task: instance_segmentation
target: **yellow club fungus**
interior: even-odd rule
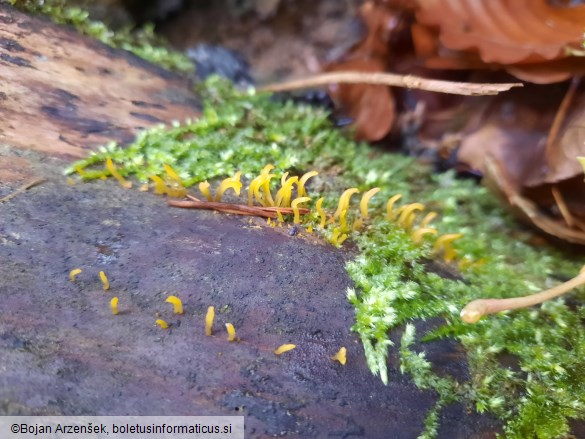
[[[529,307],[560,296],[565,294],[575,288],[585,284],[585,267],[583,267],[578,275],[572,279],[566,282],[544,291],[531,295],[520,297],[500,299],[477,299],[467,304],[462,310],[460,314],[462,320],[467,323],[476,323],[483,316],[503,311]]]
[[[117,179],[121,186],[129,190],[132,186],[132,182],[125,180],[122,176],[118,171],[114,165],[112,159],[108,157],[106,160],[106,167],[107,169],[113,177]]]
[[[294,214],[294,224],[300,224],[300,216],[298,204],[310,201],[310,197],[299,197],[292,201],[291,206],[293,210]]]
[[[103,287],[104,291],[105,291],[109,290],[110,286],[109,281],[104,271],[100,271],[99,274],[100,279],[103,285]]]
[[[250,183],[248,187],[248,204],[249,206],[253,206],[254,195],[258,199],[259,203],[261,197],[259,192],[259,188],[263,180],[264,176],[261,174],[253,179]]]
[[[75,166],[75,170],[79,175],[83,177],[88,175],[87,174],[86,171],[80,166]]]
[[[408,224],[412,225],[413,221],[414,221],[414,217],[411,218],[415,211],[424,209],[424,205],[420,203],[414,203],[403,206],[401,209],[401,211],[397,221],[399,225],[409,229]]]
[[[339,199],[337,210],[335,212],[331,221],[332,223],[336,219],[342,214],[343,210],[348,210],[351,197],[354,194],[359,193],[359,190],[356,188],[349,188],[343,192]]]
[[[279,211],[275,212],[277,213],[278,222],[280,223],[284,223],[284,218],[281,212]]]
[[[209,306],[206,314],[205,321],[205,332],[206,336],[211,336],[212,334],[212,330],[214,318],[215,314],[213,306]]]
[[[206,201],[213,201],[213,198],[210,191],[210,183],[207,181],[203,181],[198,184],[198,187],[203,196],[208,200]]]
[[[173,305],[175,314],[183,314],[183,305],[181,300],[177,297],[173,295],[169,296],[168,296],[165,302],[170,303]]]
[[[221,199],[226,190],[233,189],[236,195],[240,196],[240,191],[242,184],[240,180],[241,173],[239,170],[234,176],[224,179],[220,184],[217,190],[215,197],[215,201],[217,202],[221,201]]]
[[[363,223],[361,219],[360,218],[356,218],[352,226],[352,230],[358,232],[356,231],[360,231],[363,225]]]
[[[182,180],[179,175],[175,172],[173,168],[167,164],[163,164],[165,171],[169,177],[169,178],[182,186],[183,184]]]
[[[275,356],[276,355],[280,355],[296,348],[296,345],[294,344],[284,344],[280,346],[274,351]]]
[[[155,191],[154,189],[155,194],[161,195],[167,193],[167,187],[163,180],[158,176],[150,176],[149,178],[154,181],[155,187]]]
[[[423,227],[422,227],[413,231],[411,234],[412,241],[418,244],[422,242],[423,240],[424,235],[431,234],[436,234],[437,230],[433,228]]]
[[[112,314],[115,315],[119,314],[118,305],[119,300],[118,297],[113,297],[110,302],[110,306]]]
[[[398,194],[393,196],[388,200],[386,207],[387,215],[387,221],[391,221],[395,219],[397,213],[394,210],[394,206],[397,200],[398,201],[402,196],[402,194]]]
[[[419,225],[420,228],[426,228],[434,219],[437,215],[437,213],[435,212],[430,212],[425,215],[425,216],[421,221]]]
[[[231,342],[236,340],[236,332],[234,327],[233,324],[229,323],[226,323],[225,325],[228,333],[228,342]]]
[[[274,202],[276,206],[281,207],[290,207],[290,203],[292,195],[292,189],[294,184],[298,182],[298,176],[294,176],[287,179],[282,184],[276,195]]]
[[[270,164],[267,165],[266,164],[262,170],[261,169],[261,174],[269,174],[271,170],[275,168],[274,165]]]
[[[165,321],[161,319],[158,319],[154,322],[162,329],[168,329],[169,327],[168,323]]]
[[[345,365],[347,360],[346,358],[347,350],[345,347],[343,347],[339,349],[339,350],[331,359],[335,361],[338,361],[340,364]]]
[[[321,198],[319,198],[316,204],[316,209],[320,217],[320,223],[319,225],[321,229],[325,229],[326,219],[326,215],[322,207],[322,206],[324,199],[322,196]]]
[[[347,214],[347,209],[343,209],[340,216],[340,231],[343,232],[347,230],[347,218],[346,220]]]
[[[380,191],[380,188],[373,188],[368,191],[363,195],[361,200],[360,203],[360,209],[361,217],[362,221],[365,221],[368,216],[368,204],[370,200],[374,195]]]
[[[273,174],[265,174],[261,185],[263,193],[263,201],[269,206],[273,206],[276,204],[275,203],[270,190],[270,183],[271,179],[276,176]]]
[[[74,282],[76,278],[76,276],[82,272],[83,270],[79,268],[77,268],[72,270],[71,270],[69,274],[69,278],[71,282]]]
[[[250,183],[248,195],[248,202],[251,207],[253,204],[253,198],[255,197],[258,202],[263,206],[273,206],[274,202],[270,190],[270,180],[276,176],[273,174],[266,174],[262,173],[257,177]]]
[[[433,251],[435,254],[439,253],[440,249],[443,248],[443,257],[446,262],[450,262],[454,259],[456,255],[456,251],[452,247],[452,242],[457,239],[461,238],[463,236],[460,232],[456,234],[446,234],[439,237],[436,241],[433,247]]]
[[[309,225],[306,230],[308,232],[306,233],[312,234],[313,232],[313,226],[311,225]]]
[[[307,196],[307,193],[305,187],[306,182],[311,178],[318,175],[318,171],[312,171],[305,173],[300,179],[298,185],[298,197],[302,197]]]
[[[339,237],[340,232],[339,228],[335,227],[333,231],[332,237],[330,239],[331,244],[336,245],[341,245],[347,238],[347,234],[345,234],[345,233],[340,236]]]

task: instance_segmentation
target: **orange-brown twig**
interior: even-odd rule
[[[251,206],[219,202],[201,201],[190,196],[191,200],[173,200],[171,199],[167,201],[168,205],[175,207],[199,209],[212,210],[227,213],[242,215],[256,216],[275,219],[277,216],[277,212],[281,212],[281,214],[292,214],[293,212],[292,208],[271,207]],[[305,214],[309,212],[309,209],[305,208],[300,208],[299,213]]]
[[[42,183],[46,181],[46,179],[42,178],[38,178],[40,179],[35,179],[21,186],[14,191],[8,195],[2,198],[0,198],[0,203],[6,202],[7,201],[13,198],[17,195],[23,192],[32,187]]]

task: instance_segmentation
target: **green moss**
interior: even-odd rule
[[[128,27],[114,31],[110,29],[103,23],[89,18],[89,13],[78,7],[68,6],[66,0],[46,0],[42,1],[26,0],[7,0],[10,4],[28,13],[36,13],[46,15],[56,23],[61,24],[72,25],[81,33],[96,39],[112,47],[127,50],[144,59],[168,69],[183,73],[194,73],[194,65],[184,54],[172,50],[166,45],[165,41],[154,33],[154,26],[146,25],[140,28],[132,28]]]
[[[239,169],[249,178],[259,172],[266,163],[274,163],[278,171],[291,170],[298,173],[314,168],[328,173],[328,179],[314,178],[310,192],[325,196],[328,209],[334,208],[342,189],[354,186],[363,191],[378,185],[382,189],[370,202],[371,223],[365,232],[351,236],[360,251],[346,267],[356,286],[348,291],[348,298],[356,309],[355,331],[360,335],[370,368],[386,382],[388,378],[386,358],[393,345],[387,335],[391,329],[403,327],[404,333],[399,351],[402,372],[410,375],[417,386],[437,392],[439,401],[427,416],[423,437],[430,438],[436,434],[440,408],[458,399],[479,412],[491,412],[504,421],[506,438],[561,438],[568,430],[568,419],[585,419],[585,342],[583,292],[573,292],[571,307],[561,298],[533,308],[491,316],[474,325],[463,324],[458,313],[468,301],[482,297],[508,297],[526,294],[549,287],[575,275],[583,263],[542,244],[537,249],[529,244],[532,233],[522,229],[502,208],[499,201],[473,182],[456,179],[452,173],[436,174],[406,157],[376,151],[366,145],[353,143],[331,125],[323,111],[276,101],[252,92],[239,94],[218,79],[207,82],[204,115],[198,120],[167,128],[158,127],[141,134],[133,144],[124,149],[112,144],[69,169],[85,169],[87,179],[104,176],[103,161],[112,156],[122,174],[145,181],[149,175],[163,175],[162,163],[171,164],[188,185],[207,179],[230,175]],[[434,224],[441,233],[464,233],[455,246],[466,263],[459,273],[456,263],[446,268],[460,274],[461,278],[445,278],[430,269],[428,262],[433,258],[431,238],[420,245],[413,244],[408,232],[384,219],[384,202],[395,193],[403,193],[402,203],[421,202],[441,214]],[[424,344],[439,338],[451,338],[462,344],[467,352],[471,378],[468,382],[437,376],[424,353]],[[415,351],[414,323],[431,318],[445,323],[421,334]],[[502,353],[515,358],[519,366],[513,367],[499,363]],[[312,213],[310,221],[317,222],[317,215]]]

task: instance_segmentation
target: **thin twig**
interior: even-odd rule
[[[575,223],[574,219],[570,211],[567,206],[561,193],[557,186],[552,186],[551,191],[554,199],[561,214],[561,215],[569,227],[574,227]]]
[[[252,207],[244,205],[218,202],[206,201],[182,200],[173,200],[171,199],[167,201],[169,206],[187,208],[210,210],[241,215],[258,216],[268,218],[276,218],[278,213],[268,211],[254,206]]]
[[[8,201],[14,197],[30,188],[46,181],[46,179],[40,178],[31,181],[19,187],[14,191],[8,195],[2,198],[0,198],[0,203],[2,203]]]
[[[458,82],[430,79],[409,75],[402,75],[387,73],[375,73],[353,72],[336,72],[319,74],[311,77],[280,83],[272,84],[259,88],[259,91],[288,91],[316,87],[336,83],[350,83],[355,84],[360,83],[384,85],[424,90],[428,91],[472,96],[485,95],[494,95],[515,87],[523,87],[522,83],[472,83]]]
[[[567,113],[574,98],[580,82],[580,77],[573,77],[570,84],[556,113],[548,133],[547,141],[545,150],[547,159],[551,159],[555,152],[553,149],[557,144],[559,133],[563,123],[565,121]]]

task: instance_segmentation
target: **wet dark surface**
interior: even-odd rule
[[[247,437],[416,438],[421,432],[425,415],[436,399],[432,392],[421,392],[392,366],[388,387],[368,371],[359,337],[350,332],[354,313],[345,296],[350,281],[343,267],[348,255],[302,231],[291,237],[287,229],[271,229],[261,220],[167,207],[163,198],[125,189],[110,181],[67,186],[56,161],[50,165],[36,163],[34,171],[49,180],[0,205],[0,414],[193,415],[245,415]],[[472,414],[464,407],[453,407],[443,413],[440,438],[493,437],[494,421]],[[215,306],[216,314],[213,337],[204,336],[204,316],[209,305]],[[175,316],[165,298],[172,294],[182,298],[186,313]],[[345,367],[330,359],[342,345],[348,348],[348,362]],[[224,323],[233,322],[241,341],[228,344]],[[284,343],[296,343],[297,348],[278,357],[272,350]],[[104,293],[98,274],[102,269],[110,279],[111,289]],[[111,297],[119,296],[120,315],[111,314],[109,304]],[[69,282],[69,270],[83,268],[75,283]],[[451,346],[446,349],[449,361],[462,362]],[[165,331],[154,324],[158,317],[172,325]],[[0,185],[0,198],[11,189]]]

